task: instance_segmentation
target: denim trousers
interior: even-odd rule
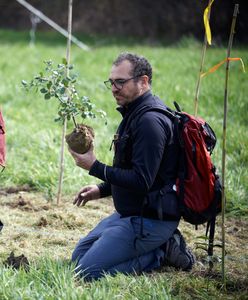
[[[159,247],[164,243],[172,236],[178,225],[179,221],[164,221],[145,218],[141,218],[140,216],[122,217],[116,212],[101,221],[87,236],[80,239],[72,254],[72,261],[76,263],[76,273],[80,276],[87,280],[97,279],[101,277],[105,274],[109,274],[113,275],[118,272],[128,274],[144,272],[148,272],[160,267],[161,261],[165,253]],[[141,233],[141,225],[143,229]]]

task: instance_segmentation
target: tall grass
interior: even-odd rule
[[[218,299],[247,299],[246,294],[245,281],[228,280],[228,292],[222,290],[220,280],[213,280],[199,276],[196,274],[179,273],[172,270],[166,273],[148,274],[140,276],[126,276],[118,273],[115,277],[107,276],[98,281],[86,283],[74,277],[73,268],[67,262],[47,259],[42,259],[30,268],[29,273],[22,270],[16,271],[12,269],[8,269],[0,265],[0,300],[14,300],[18,299],[27,300],[39,300],[43,299],[50,300],[110,300],[114,299],[129,300],[136,300],[140,299],[149,300],[154,299],[158,300],[191,299],[207,300]]]
[[[1,107],[6,122],[7,136],[7,168],[0,176],[0,187],[27,184],[44,193],[50,198],[56,193],[58,176],[58,168],[61,128],[55,121],[57,104],[52,100],[45,101],[39,94],[25,92],[20,84],[22,79],[29,80],[42,69],[44,60],[51,59],[58,64],[65,55],[66,41],[55,34],[37,34],[37,41],[35,47],[30,47],[28,33],[22,32],[0,31],[0,93]],[[114,58],[122,51],[131,51],[146,56],[153,66],[153,93],[161,97],[167,105],[171,106],[174,99],[187,111],[193,113],[193,102],[201,52],[201,44],[191,39],[183,39],[180,43],[168,45],[164,44],[151,45],[141,42],[130,41],[87,38],[86,42],[92,47],[91,51],[85,52],[73,45],[71,60],[79,76],[80,90],[81,94],[89,96],[94,104],[108,113],[108,123],[107,127],[102,120],[89,120],[89,124],[94,127],[96,134],[95,149],[98,159],[111,165],[113,153],[108,149],[118,124],[121,118],[115,109],[115,102],[109,91],[104,88],[103,81],[108,78],[111,65]],[[238,215],[247,213],[248,177],[248,150],[247,119],[248,103],[247,96],[248,92],[247,75],[243,73],[239,64],[231,62],[230,76],[227,139],[227,206],[229,211]],[[218,142],[213,158],[220,172],[221,166],[222,126],[225,70],[224,66],[216,72],[202,79],[199,107],[199,115],[205,118],[216,131]],[[75,193],[81,186],[89,183],[96,182],[95,178],[91,178],[86,172],[76,167],[70,155],[66,153],[65,165],[64,188],[64,194]],[[207,50],[205,69],[209,68],[225,58],[226,54],[225,46],[213,46]],[[234,47],[232,53],[233,57],[241,57],[247,66],[248,52],[246,47]]]
[[[74,277],[72,266],[68,266],[68,262],[54,261],[47,259],[43,259],[33,265],[28,274],[23,270],[17,271],[0,267],[0,299],[5,300],[19,299],[26,300],[44,299],[55,300],[65,299],[68,300],[90,300],[107,299],[105,300],[118,299],[156,299],[160,300],[181,299],[216,299],[221,296],[221,292],[216,290],[216,283],[212,282],[207,283],[207,279],[199,278],[197,279],[189,275],[187,278],[174,272],[161,274],[137,276],[127,276],[120,274],[114,277],[107,276],[101,280],[90,283],[84,283]],[[204,291],[201,287],[208,284],[208,288]]]

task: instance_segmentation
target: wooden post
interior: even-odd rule
[[[226,288],[225,265],[225,180],[226,152],[226,136],[227,120],[228,98],[228,90],[229,70],[230,56],[232,47],[234,32],[235,34],[235,28],[238,11],[239,5],[235,4],[230,33],[229,37],[229,41],[227,50],[226,69],[225,83],[224,98],[224,106],[223,129],[223,134],[222,157],[222,280],[224,289]]]
[[[67,125],[67,121],[66,118],[63,125],[61,143],[60,162],[59,182],[58,184],[57,203],[58,206],[60,204],[61,198],[63,182],[64,166],[64,156],[65,142],[65,138]],[[69,0],[68,3],[68,34],[67,45],[66,54],[67,68],[66,72],[68,77],[69,75],[70,53],[71,51],[71,42],[72,22],[72,12],[73,0]]]

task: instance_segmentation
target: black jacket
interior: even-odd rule
[[[105,182],[99,185],[101,197],[112,195],[116,210],[123,216],[135,216],[143,214],[144,216],[152,218],[158,218],[157,209],[158,196],[167,193],[166,199],[163,199],[163,215],[174,216],[178,216],[178,206],[176,194],[173,188],[176,180],[178,156],[178,148],[173,139],[173,125],[170,119],[163,114],[153,111],[149,111],[140,116],[136,122],[131,122],[127,133],[126,124],[141,107],[146,106],[165,106],[159,98],[152,95],[149,91],[129,104],[127,108],[118,108],[124,118],[117,129],[117,137],[114,143],[115,153],[113,166],[107,166],[96,160],[91,169],[89,174],[101,179]]]

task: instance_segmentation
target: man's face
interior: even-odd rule
[[[140,81],[138,77],[136,80],[132,79],[127,81],[123,84],[121,88],[117,88],[114,83],[113,85],[112,83],[112,93],[116,101],[119,106],[125,106],[134,100],[142,94],[142,86]],[[132,72],[132,66],[130,62],[126,60],[125,60],[117,66],[113,65],[111,71],[110,75],[110,79],[114,81],[119,79],[124,80],[128,79],[133,77]]]

